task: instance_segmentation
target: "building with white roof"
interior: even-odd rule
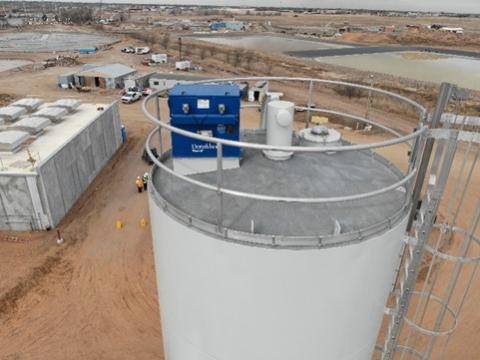
[[[129,76],[135,74],[137,71],[133,68],[122,64],[114,63],[112,64],[106,64],[102,65],[96,64],[85,64],[79,72],[66,74],[58,76],[58,85],[63,87],[74,86],[84,86],[109,89],[122,88],[124,87],[124,79]]]
[[[42,104],[36,114],[29,113],[17,121],[3,126],[0,132],[0,230],[40,230],[51,229],[58,225],[77,200],[106,164],[122,143],[121,127],[117,102],[110,104],[81,104],[70,112],[64,108],[52,107],[48,104]],[[37,114],[49,109],[63,109],[60,122],[52,123],[46,118]],[[75,102],[64,102],[70,104]]]

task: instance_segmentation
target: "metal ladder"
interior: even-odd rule
[[[429,171],[428,171],[435,140],[430,137],[419,139],[420,143],[416,143],[416,164],[418,168],[418,173],[412,194],[412,210],[407,229],[413,236],[406,236],[406,244],[403,251],[403,259],[398,270],[396,285],[394,289],[394,305],[386,311],[390,318],[384,341],[381,360],[392,360],[396,352],[407,352],[420,359],[424,359],[423,355],[410,348],[397,346],[400,333],[405,322],[408,308],[413,294],[416,293],[415,288],[425,250],[425,245],[433,229],[439,205],[443,195],[456,150],[458,133],[453,131],[450,138],[439,142]],[[440,95],[436,108],[429,127],[434,128],[441,124],[441,117],[452,95],[454,87],[449,84],[442,84]],[[427,186],[420,210],[417,213],[417,204],[427,176],[427,172],[429,172]],[[409,322],[410,327],[415,325]]]

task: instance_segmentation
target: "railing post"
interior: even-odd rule
[[[217,185],[218,207],[218,220],[217,218],[218,231],[221,232],[223,225],[223,194],[221,190],[223,185],[223,144],[217,142]]]
[[[373,76],[371,73],[369,76],[369,86],[367,103],[365,117],[368,120],[370,116],[370,114],[372,103],[372,89],[371,89],[373,86]],[[357,131],[358,129],[358,122],[357,124]]]
[[[160,99],[158,95],[158,93],[155,97],[156,101],[155,106],[156,104],[156,118],[159,122],[161,121],[160,106]],[[159,134],[160,152],[160,156],[162,153],[162,138],[161,127],[159,127]]]
[[[307,104],[307,110],[305,122],[305,128],[308,128],[309,126],[311,114],[311,110],[310,109],[313,104],[312,103],[313,86],[313,82],[311,79],[309,85],[309,90]]]
[[[162,131],[162,127],[160,127],[158,128],[159,136],[159,156],[160,160],[162,159],[163,151],[163,146]]]

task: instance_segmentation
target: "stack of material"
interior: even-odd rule
[[[26,108],[28,112],[31,112],[36,111],[43,102],[41,99],[35,98],[24,98],[13,103],[11,106],[21,107]]]
[[[76,110],[81,104],[82,103],[78,100],[74,99],[62,99],[58,100],[50,105],[53,107],[58,107],[67,109],[70,113]]]
[[[28,117],[20,120],[10,126],[10,129],[14,130],[23,131],[30,133],[31,135],[35,135],[39,133],[45,129],[45,128],[51,124],[50,120],[44,117]]]
[[[34,117],[41,117],[46,118],[55,123],[57,123],[63,121],[63,117],[68,113],[67,109],[59,107],[44,107],[32,115]]]
[[[14,152],[18,150],[23,143],[29,139],[29,133],[22,131],[11,130],[0,132],[0,151],[7,151]]]
[[[22,115],[28,112],[27,111],[26,109],[22,107],[12,106],[8,106],[6,107],[0,108],[0,117],[1,123],[7,121],[11,122],[16,120]]]

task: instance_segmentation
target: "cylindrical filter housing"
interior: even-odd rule
[[[267,127],[266,142],[268,145],[281,146],[292,146],[294,111],[295,106],[294,103],[286,101],[275,100],[268,103],[267,114]],[[268,150],[264,150],[265,157],[276,161],[289,159],[293,153],[291,152]]]

